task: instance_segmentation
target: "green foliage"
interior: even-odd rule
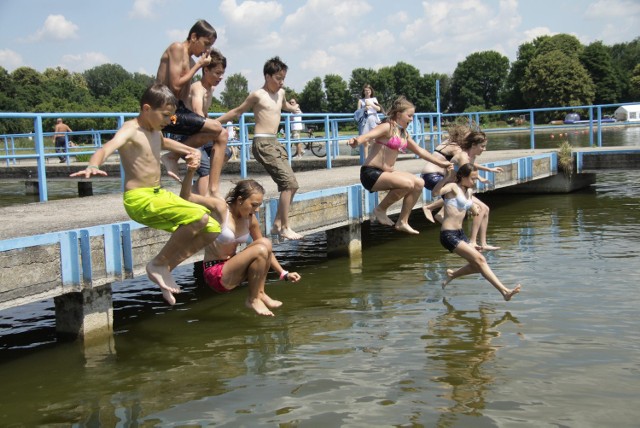
[[[632,75],[629,80],[629,93],[632,98],[636,100],[640,100],[640,63],[634,69]]]
[[[223,105],[228,109],[234,108],[242,104],[249,94],[248,85],[248,80],[239,73],[235,73],[225,79],[225,88],[221,94],[221,100]]]
[[[91,93],[95,98],[108,97],[114,89],[126,81],[131,79],[132,75],[121,66],[117,64],[104,64],[88,70],[84,72],[84,77]]]
[[[320,77],[316,77],[307,83],[301,93],[298,101],[300,105],[301,110],[306,113],[315,113],[326,112],[327,101],[322,85],[322,81]]]
[[[621,93],[620,86],[612,62],[609,50],[600,42],[595,42],[586,47],[580,56],[580,60],[590,75],[595,85],[595,93],[594,104],[608,104],[615,103],[620,97]]]
[[[530,107],[569,106],[587,105],[592,103],[595,95],[595,87],[587,71],[576,56],[569,56],[560,50],[554,50],[537,56],[531,60],[526,70],[522,89],[525,101]]]
[[[464,111],[469,105],[481,105],[486,110],[499,104],[502,89],[508,74],[509,66],[508,58],[494,51],[486,51],[469,55],[463,62],[459,63],[453,75],[453,80],[451,89],[453,109],[457,111]]]
[[[572,147],[568,141],[564,141],[560,146],[558,152],[558,163],[559,169],[563,171],[567,176],[571,176],[573,172],[573,166]]]
[[[349,92],[347,84],[341,76],[333,74],[324,76],[324,85],[326,93],[327,107],[328,111],[339,113],[346,113],[354,110],[353,102]]]

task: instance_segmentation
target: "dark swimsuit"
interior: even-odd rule
[[[452,154],[446,154],[441,151],[442,150],[434,149],[434,151],[440,153],[447,161],[451,161],[451,159],[455,156]]]
[[[371,194],[376,191],[371,190],[383,172],[383,170],[375,167],[367,166],[362,166],[360,172],[360,180],[364,188],[368,190]]]

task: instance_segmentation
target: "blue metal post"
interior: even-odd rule
[[[594,146],[593,135],[594,135],[593,128],[593,109],[591,106],[589,109],[589,146],[592,147]],[[601,124],[599,120],[598,122],[598,126],[602,125]]]
[[[42,120],[42,115],[37,115],[34,120],[35,138],[35,147],[37,156],[38,174],[38,181],[40,201],[45,203],[48,199],[46,175],[46,162],[43,137]]]
[[[535,143],[534,122],[534,112],[533,110],[529,110],[530,118],[530,146],[531,150],[535,150]]]

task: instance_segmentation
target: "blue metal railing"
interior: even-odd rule
[[[48,201],[46,174],[46,158],[64,156],[70,166],[70,157],[77,155],[92,155],[102,144],[103,136],[112,135],[120,128],[126,119],[136,117],[137,113],[0,113],[0,119],[31,119],[34,124],[32,133],[0,135],[0,139],[4,142],[4,154],[0,155],[0,161],[5,161],[7,166],[21,159],[35,159],[37,163],[39,192],[41,201]],[[633,103],[590,106],[580,106],[464,113],[416,113],[409,130],[416,142],[425,149],[432,151],[442,139],[442,126],[443,120],[467,117],[469,121],[480,123],[483,115],[521,115],[529,117],[529,125],[525,127],[508,127],[508,131],[525,131],[530,133],[530,148],[535,150],[535,132],[549,127],[549,125],[535,125],[535,114],[550,111],[566,111],[589,110],[589,130],[590,146],[594,146],[594,133],[597,139],[597,146],[602,147],[602,109],[616,107]],[[292,144],[313,142],[326,145],[326,169],[332,169],[332,161],[339,157],[341,144],[356,134],[353,114],[334,114],[303,113],[299,114],[283,113],[281,125],[285,131],[285,137],[280,139],[292,161]],[[56,153],[55,148],[44,145],[45,138],[53,136],[52,132],[44,132],[42,128],[43,119],[60,118],[116,118],[118,128],[111,130],[96,130],[73,132],[66,134],[67,141],[65,153]],[[240,176],[245,179],[248,175],[247,163],[250,158],[250,132],[254,125],[254,114],[245,112],[233,126],[239,126],[238,140],[228,144],[239,147],[240,161]],[[294,116],[301,116],[303,125],[308,129],[312,127],[323,130],[321,136],[314,135],[296,140],[291,139],[291,123]],[[69,151],[68,142],[70,137],[89,135],[92,141],[92,145],[84,145]],[[16,140],[27,139],[33,147],[19,148]],[[485,129],[485,132],[497,132],[501,129]],[[348,131],[340,136],[340,128]],[[563,125],[567,127],[585,126],[581,125]],[[220,114],[209,114],[213,119]],[[361,152],[361,162],[365,161]],[[598,131],[593,133],[595,125]]]

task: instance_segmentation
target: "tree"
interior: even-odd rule
[[[594,104],[609,104],[616,103],[620,96],[620,85],[616,77],[615,71],[613,67],[609,50],[599,41],[591,44],[585,48],[580,56],[580,60],[590,75],[595,85],[595,95]]]
[[[640,63],[634,69],[629,82],[629,95],[633,98],[631,99],[640,100]]]
[[[327,101],[322,86],[322,81],[320,77],[316,77],[307,83],[301,93],[299,102],[301,110],[306,113],[317,113],[326,112]]]
[[[529,64],[526,70],[522,88],[525,101],[529,107],[537,108],[559,106],[570,106],[587,105],[592,103],[595,95],[595,88],[590,76],[576,56],[568,56],[560,50],[556,50],[536,56]]]
[[[637,97],[631,96],[629,84],[632,73],[637,64],[640,64],[640,36],[629,43],[625,43],[615,44],[609,48],[612,60],[612,64],[616,74],[617,79],[621,86],[621,102],[629,102],[638,101]]]
[[[132,78],[131,74],[118,64],[102,64],[104,65],[97,66],[84,72],[84,76],[91,94],[97,99],[104,97],[108,97],[114,89],[124,82]]]
[[[234,108],[240,105],[246,99],[249,94],[247,79],[239,73],[236,73],[225,79],[225,88],[221,93],[221,100],[223,105],[228,109]]]
[[[534,42],[530,42],[520,45],[517,55],[517,59],[512,63],[505,85],[502,102],[509,109],[524,109],[528,107],[525,102],[521,87],[524,81],[526,69],[535,55],[536,48]]]
[[[433,73],[431,74],[426,74],[418,80],[417,91],[417,96],[414,103],[418,112],[436,112],[437,108],[436,101],[436,81],[440,81],[440,108],[442,113],[448,109],[448,94],[450,83],[450,79],[448,75],[444,74]]]
[[[568,34],[558,34],[553,36],[544,36],[537,39],[534,44],[536,45],[536,56],[543,55],[555,50],[559,50],[569,57],[579,57],[583,51],[584,47],[576,37]]]
[[[325,76],[324,81],[325,93],[326,91],[327,109],[329,112],[342,113],[346,113],[351,112],[355,109],[348,89],[347,84],[341,76],[333,74]]]
[[[35,106],[46,100],[46,97],[42,90],[42,75],[35,70],[29,67],[20,67],[11,72],[11,78],[15,85],[16,91],[15,90],[16,110],[22,112],[35,111]]]
[[[505,84],[509,69],[509,59],[494,50],[470,54],[463,62],[459,63],[453,75],[451,88],[453,109],[460,112],[472,105],[481,105],[487,110],[499,104],[502,89]]]

